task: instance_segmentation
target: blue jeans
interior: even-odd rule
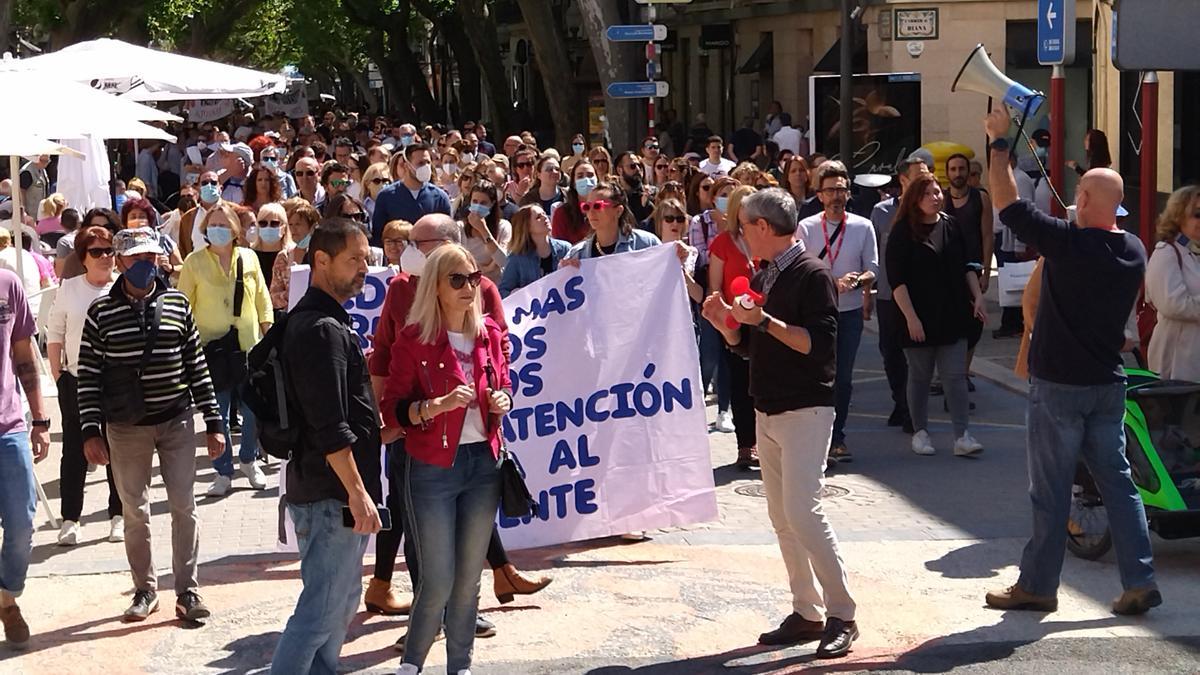
[[[408,519],[404,531],[413,538],[414,549],[421,571],[415,590],[403,662],[422,667],[444,620],[447,652],[447,672],[454,673],[471,667],[481,574],[500,498],[500,482],[497,463],[487,442],[458,446],[453,466],[447,468],[431,465],[406,456],[402,490]]]
[[[216,397],[225,426],[225,450],[222,456],[213,461],[213,465],[219,475],[230,477],[235,473],[232,458],[232,449],[233,445],[229,430],[229,416],[232,391],[228,390],[221,392],[217,392]],[[239,451],[239,461],[245,465],[256,460],[257,454],[257,438],[256,419],[253,413],[244,401],[239,401],[239,409],[242,421],[241,445]]]
[[[726,411],[730,410],[731,393],[728,368],[723,355],[724,347],[724,341],[717,329],[707,319],[701,319],[699,335],[699,345],[701,365],[701,387],[703,391],[711,381],[717,396],[719,411]]]
[[[1034,595],[1054,595],[1059,585],[1065,549],[1073,479],[1081,454],[1095,482],[1107,511],[1122,584],[1125,589],[1142,588],[1154,585],[1152,553],[1144,507],[1134,484],[1126,455],[1123,425],[1125,390],[1124,383],[1090,386],[1065,385],[1032,378],[1027,413],[1028,466],[1033,514],[1033,535],[1022,554],[1019,586]]]
[[[833,428],[832,443],[836,445],[845,442],[845,425],[850,405],[853,388],[853,374],[856,357],[864,328],[862,308],[839,312],[836,341],[835,410],[835,419]]]
[[[356,534],[342,523],[343,503],[332,498],[308,504],[288,504],[287,508],[294,522],[301,556],[301,575],[303,588],[295,608],[277,645],[270,672],[275,675],[332,675],[336,673],[340,651],[344,643],[349,624],[357,610],[362,590],[362,560],[368,541],[368,536]]]
[[[24,431],[17,431],[0,436],[0,528],[3,532],[3,542],[0,548],[0,589],[15,597],[20,596],[24,588],[32,551],[33,521],[36,511],[36,491],[32,453],[28,433]]]

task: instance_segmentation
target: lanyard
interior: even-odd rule
[[[845,237],[839,235],[846,225],[846,221],[845,216],[842,222],[835,228],[832,242],[827,229],[827,223],[826,216],[822,214],[821,219],[822,229],[825,240],[825,250],[829,257],[829,264],[831,271],[844,243]],[[836,241],[836,248],[832,247]]]

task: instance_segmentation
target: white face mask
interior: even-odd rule
[[[430,181],[432,177],[432,169],[431,165],[427,164],[415,168],[414,175],[417,180],[422,183],[426,183]]]
[[[427,259],[425,254],[414,245],[410,244],[403,250],[400,260],[400,266],[402,271],[412,276],[420,276],[423,271]]]

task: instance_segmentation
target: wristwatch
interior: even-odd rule
[[[1008,152],[1010,149],[1010,144],[1007,138],[998,138],[990,143],[989,148],[1003,152]]]
[[[48,419],[35,419],[31,420],[31,425],[36,428],[40,428],[49,429],[51,426],[51,420],[47,418]]]
[[[767,333],[771,324],[772,318],[764,313],[763,318],[755,327],[759,332]]]

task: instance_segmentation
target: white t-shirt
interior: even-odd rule
[[[47,338],[49,343],[57,343],[65,345],[65,370],[74,375],[78,375],[78,359],[82,334],[87,316],[87,311],[93,301],[108,294],[113,284],[112,280],[100,287],[90,284],[84,274],[63,281],[56,294],[47,326]]]
[[[461,333],[448,331],[449,341],[461,368],[467,381],[471,383],[475,383],[473,353],[475,346],[475,340],[467,337]],[[474,399],[466,410],[466,414],[460,439],[460,445],[472,443],[484,442],[488,440],[478,400]]]
[[[727,174],[735,168],[736,164],[732,161],[721,157],[718,163],[713,163],[707,159],[703,160],[699,166],[699,170],[703,173],[710,176],[718,173]]]
[[[773,135],[772,140],[779,145],[780,151],[785,150],[789,150],[794,154],[799,154],[802,136],[800,130],[794,127],[782,127]]]
[[[840,278],[851,272],[871,272],[878,275],[878,253],[874,227],[870,221],[855,214],[845,213],[846,223],[836,241],[830,242],[830,250],[826,251],[827,235],[831,239],[837,228],[837,223],[829,222],[823,224],[824,212],[799,221],[796,238],[804,242],[807,250],[815,257],[825,251],[822,262],[831,267],[831,272],[835,279]],[[838,294],[839,312],[861,309],[864,303],[864,294],[861,288]]]

